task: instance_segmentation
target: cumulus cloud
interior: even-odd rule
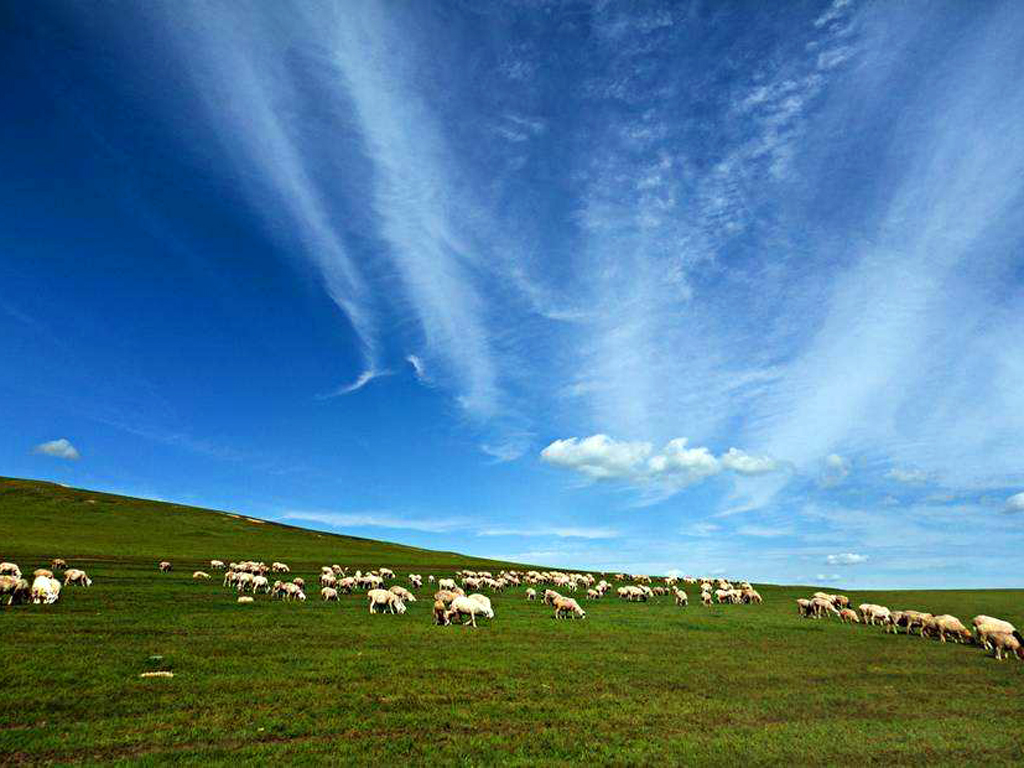
[[[842,553],[838,554],[832,554],[827,556],[825,562],[829,565],[854,565],[864,563],[869,559],[868,556],[854,553]]]
[[[51,456],[57,458],[69,460],[78,460],[80,456],[79,452],[71,442],[65,438],[61,438],[55,440],[43,443],[35,447],[34,452],[40,454]]]
[[[1011,512],[1024,512],[1024,492],[1021,492],[1009,497],[1006,501],[1006,511]]]
[[[849,461],[838,454],[832,453],[825,458],[824,465],[824,469],[821,478],[821,484],[826,487],[832,487],[840,484],[847,478],[850,473],[851,466]]]
[[[731,448],[720,458],[723,467],[744,475],[756,475],[768,473],[778,469],[778,463],[769,456],[754,456],[736,448]]]
[[[777,463],[768,456],[754,456],[733,447],[719,459],[708,448],[700,446],[690,447],[687,438],[682,437],[669,440],[660,451],[655,452],[652,444],[644,441],[619,441],[601,433],[585,438],[571,438],[556,440],[541,451],[541,458],[549,464],[574,471],[593,480],[617,480],[638,486],[657,485],[670,489],[678,489],[728,470],[747,475],[763,474],[778,469]]]
[[[908,484],[919,483],[926,481],[928,477],[927,473],[921,470],[913,469],[892,468],[885,474],[885,478]]]

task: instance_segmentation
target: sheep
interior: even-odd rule
[[[172,568],[172,564],[168,561],[161,561],[158,566],[161,572],[169,572]]]
[[[837,608],[844,609],[849,608],[850,602],[849,598],[844,595],[832,595],[833,603]]]
[[[805,618],[810,617],[813,609],[812,608],[811,600],[800,598],[796,600],[798,608],[798,615]]]
[[[839,616],[840,612],[838,611],[830,600],[818,597],[814,597],[811,601],[811,610],[816,619],[828,613]]]
[[[203,579],[208,580],[211,578],[209,574],[205,572],[201,571],[195,571],[192,575],[193,580],[198,580]]]
[[[51,604],[56,602],[59,598],[61,587],[60,582],[53,578],[44,575],[40,575],[35,577],[31,587],[31,597],[34,604]]]
[[[329,587],[325,587],[321,589],[321,597],[323,601],[338,601],[339,599],[338,593],[336,589]]]
[[[51,562],[51,568],[54,570],[62,570],[67,568],[67,564],[65,560],[61,558],[54,558]]]
[[[435,583],[435,579],[434,575],[430,574],[428,574],[428,583],[432,583],[431,584]]]
[[[555,599],[553,604],[555,609],[554,613],[555,619],[561,619],[566,612],[573,618],[586,619],[586,613],[574,598],[559,597]]]
[[[356,586],[356,581],[354,577],[348,576],[350,577],[344,577],[338,580],[336,586],[339,592],[347,594],[351,592]]]
[[[237,599],[237,603],[242,604],[250,604],[254,602],[254,598],[251,596],[239,596]]]
[[[276,582],[273,588],[273,594],[279,593],[283,599],[291,601],[297,599],[301,601],[305,601],[306,597],[302,589],[293,583],[285,582],[286,583]]]
[[[65,570],[65,578],[64,585],[74,584],[88,587],[93,583],[84,570],[73,568]]]
[[[744,603],[753,604],[763,604],[763,599],[759,592],[751,587],[741,589],[741,598]]]
[[[972,640],[972,634],[957,617],[950,615],[939,615],[931,617],[925,621],[922,627],[921,636],[923,637],[927,634],[935,633],[941,642],[945,643],[947,634],[951,635],[955,642],[964,642]]]
[[[54,578],[54,574],[51,570],[44,568],[40,568],[33,571],[33,576],[37,578],[42,576],[50,579]]]
[[[905,626],[907,630],[907,634],[912,634],[913,628],[918,627],[923,637],[925,625],[927,621],[933,618],[932,614],[911,610],[906,610],[901,612],[900,621],[899,626]]]
[[[456,586],[455,579],[445,578],[441,579],[437,582],[438,589],[444,590],[447,589],[453,592]]]
[[[532,588],[527,588],[525,593],[527,601],[535,601],[537,596],[536,590]]]
[[[381,567],[378,572],[381,578],[394,579],[395,575],[393,571],[387,568]]]
[[[446,626],[450,623],[447,613],[447,609],[444,602],[440,600],[435,600],[433,608],[433,619],[435,625]]]
[[[327,572],[322,572],[319,578],[319,586],[324,587],[337,587],[337,579],[331,571],[325,571]]]
[[[282,562],[273,562],[271,566],[272,572],[277,573],[289,573],[290,569],[288,565]]]
[[[684,607],[688,606],[688,597],[685,591],[680,589],[676,588],[674,592],[675,598],[675,605],[677,606]]]
[[[990,648],[989,637],[992,633],[1001,632],[1013,634],[1017,634],[1016,628],[1010,623],[999,619],[984,615],[978,615],[973,618],[972,621],[979,644],[986,648]]]
[[[474,600],[484,607],[493,614],[493,611],[490,599],[484,595],[479,593],[475,593],[468,596],[468,599]]]
[[[469,624],[476,628],[476,615],[482,615],[492,620],[494,616],[493,611],[475,600],[462,596],[458,596],[452,600],[451,605],[446,615],[449,621],[460,616],[468,616],[470,620],[462,622],[464,626]]]
[[[370,589],[367,594],[369,608],[369,612],[372,614],[379,612],[374,609],[379,606],[393,614],[404,614],[406,610],[405,606],[401,599],[395,594],[387,590],[381,589]]]
[[[225,564],[223,561],[216,559],[211,559],[209,565],[212,570],[221,570],[225,569]]]
[[[251,588],[254,594],[261,589],[268,594],[271,590],[271,586],[268,580],[265,576],[260,575],[253,577]]]
[[[413,587],[418,589],[422,587],[422,576],[417,574],[409,574],[408,578]]]
[[[299,577],[295,577],[292,581],[292,583],[303,589],[305,588],[305,582],[303,578]]]
[[[844,623],[859,623],[860,619],[855,611],[849,608],[843,608],[839,610],[840,616],[840,620]]]
[[[562,597],[556,590],[546,589],[543,594],[543,602],[547,605],[553,605],[555,599]]]
[[[455,598],[461,596],[457,593],[449,590],[440,590],[434,594],[435,601],[439,601],[448,606]]]
[[[2,562],[0,565],[0,575],[5,575],[12,576],[17,579],[22,578],[22,572],[17,564],[10,562]]]
[[[702,591],[701,596],[701,602],[704,607],[710,607],[712,604],[712,597],[710,592]]]
[[[1001,660],[1005,660],[1005,654],[1016,655],[1019,659],[1024,659],[1024,644],[1022,644],[1018,633],[1014,633],[995,631],[988,631],[987,638],[992,646],[994,658]]]
[[[247,587],[251,587],[255,577],[251,573],[245,572],[236,573],[233,583],[237,592],[243,592]]]
[[[394,585],[388,590],[395,594],[404,602],[416,602],[416,598],[410,591],[399,585]]]
[[[17,602],[25,601],[29,595],[29,585],[27,581],[19,576],[7,575],[0,575],[0,598],[7,595],[7,605],[11,605]]]
[[[860,607],[861,613],[867,623],[874,625],[876,623],[882,625],[887,631],[898,632],[891,611],[886,607],[873,604],[862,604]]]
[[[592,588],[587,590],[587,599],[593,600],[600,599],[601,593],[597,590]]]

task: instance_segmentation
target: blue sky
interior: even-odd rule
[[[0,127],[0,473],[229,509],[354,534],[550,565],[643,572],[728,573],[760,580],[851,586],[1019,586],[1019,553],[1024,545],[1024,140],[1024,7],[1017,3],[534,3],[50,3],[0,9],[6,112]]]

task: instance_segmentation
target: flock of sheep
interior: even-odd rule
[[[612,588],[612,582],[584,573],[501,570],[496,577],[486,571],[459,570],[452,577],[436,579],[429,574],[425,581],[433,588],[436,583],[432,616],[436,625],[446,626],[459,622],[476,628],[478,617],[494,619],[492,600],[482,592],[500,593],[511,587],[526,586],[525,595],[528,601],[538,600],[538,587],[542,587],[541,602],[554,609],[554,618],[586,619],[587,613],[574,597],[558,592],[581,593],[589,600],[601,600]],[[919,631],[921,637],[934,637],[942,642],[975,643],[992,652],[998,660],[1014,655],[1024,660],[1024,638],[1010,622],[983,615],[975,616],[970,631],[957,617],[910,610],[895,611],[867,602],[853,609],[847,596],[816,591],[809,599],[797,599],[798,614],[805,618],[834,617],[845,623],[877,625],[894,633]],[[425,579],[414,572],[407,576],[410,589],[396,582],[396,572],[386,567],[349,574],[346,568],[336,564],[321,567],[318,584],[322,601],[339,601],[340,595],[364,590],[369,613],[406,614],[406,604],[418,601],[412,589],[422,589]],[[762,597],[746,580],[736,586],[724,579],[669,576],[656,582],[651,576],[617,573],[613,580],[628,583],[614,589],[619,599],[630,602],[644,602],[656,597],[671,596],[676,606],[688,606],[688,596],[679,584],[699,585],[701,604],[762,604]],[[306,601],[305,580],[298,576],[285,581],[275,576],[287,576],[291,569],[285,562],[233,561],[210,560],[210,571],[223,571],[223,586],[235,590],[238,603],[252,603],[259,592],[286,601]],[[84,570],[70,567],[58,557],[48,567],[33,570],[31,585],[15,562],[0,562],[0,603],[54,604],[60,597],[62,588],[71,585],[89,587],[93,582]],[[208,571],[194,571],[193,580],[211,580]],[[172,570],[171,561],[161,561],[158,566],[164,573]],[[54,575],[62,571],[63,582]]]
[[[973,633],[957,617],[947,614],[937,615],[913,610],[891,611],[888,607],[870,603],[860,604],[856,610],[850,607],[850,599],[844,595],[815,592],[810,599],[797,599],[798,614],[805,618],[835,617],[844,623],[862,623],[880,626],[896,635],[903,628],[909,636],[916,628],[922,638],[931,636],[945,643],[948,638],[958,643],[976,643],[984,649],[992,651],[995,658],[1002,660],[1009,655],[1024,659],[1024,638],[1010,622],[984,615],[975,616],[972,621]]]
[[[63,559],[57,558],[52,561],[50,568],[39,568],[33,571],[31,584],[23,576],[19,566],[11,562],[0,562],[0,603],[6,596],[6,605],[12,605],[16,603],[53,604],[60,598],[62,586],[75,585],[89,587],[93,583],[84,570],[69,567]],[[54,574],[59,571],[63,571],[63,584]]]
[[[586,612],[574,597],[561,594],[556,588],[569,592],[585,591],[586,599],[599,600],[612,588],[612,583],[589,574],[577,573],[503,570],[495,576],[487,571],[459,570],[452,577],[436,579],[433,575],[427,575],[427,583],[436,589],[432,614],[435,625],[447,626],[461,619],[462,624],[477,627],[477,617],[495,618],[491,598],[481,592],[501,593],[507,588],[527,585],[526,600],[537,600],[536,586],[544,586],[543,603],[554,609],[554,619],[586,618]],[[321,567],[318,584],[322,601],[338,601],[340,595],[365,590],[369,613],[406,614],[406,603],[417,601],[415,594],[402,584],[385,585],[397,579],[393,570],[384,567],[365,572],[358,570],[351,574],[342,566],[336,564]],[[688,606],[688,597],[678,584],[700,584],[701,604],[724,603],[762,603],[761,595],[746,581],[735,587],[726,580],[666,577],[663,584],[652,585],[652,576],[619,574],[614,580],[634,582],[616,589],[619,598],[631,602],[644,602],[655,597],[671,595],[677,606]],[[299,576],[288,581],[276,578],[272,583],[269,576],[290,574],[291,568],[284,562],[243,561],[226,563],[221,560],[210,560],[209,571],[224,571],[223,586],[234,589],[239,603],[252,603],[258,592],[287,601],[306,601],[306,581]],[[407,576],[411,589],[421,589],[424,583],[423,575],[412,573]],[[211,580],[211,574],[205,571],[194,571],[193,580]],[[160,571],[173,570],[170,561],[160,561]]]

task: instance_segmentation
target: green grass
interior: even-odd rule
[[[361,594],[324,605],[311,585],[307,604],[285,604],[260,596],[252,606],[239,606],[219,582],[194,583],[190,573],[213,558],[283,560],[310,583],[326,563],[449,575],[455,568],[497,564],[456,555],[247,521],[217,513],[24,481],[0,481],[0,557],[31,571],[58,555],[90,572],[93,588],[66,588],[58,604],[0,609],[0,764],[94,762],[244,764],[269,761],[311,764],[659,764],[1019,763],[1024,760],[1024,663],[994,661],[977,649],[797,617],[793,601],[813,588],[760,586],[766,605],[674,608],[670,600],[629,605],[612,598],[586,604],[587,620],[554,622],[547,607],[525,602],[522,589],[492,597],[497,618],[474,629],[432,627],[428,588],[405,616],[368,616]],[[1024,591],[849,592],[851,599],[971,617],[985,612],[1024,625]],[[139,679],[141,671],[171,669],[172,679]],[[155,562],[167,558],[176,564],[170,575],[157,572]]]

